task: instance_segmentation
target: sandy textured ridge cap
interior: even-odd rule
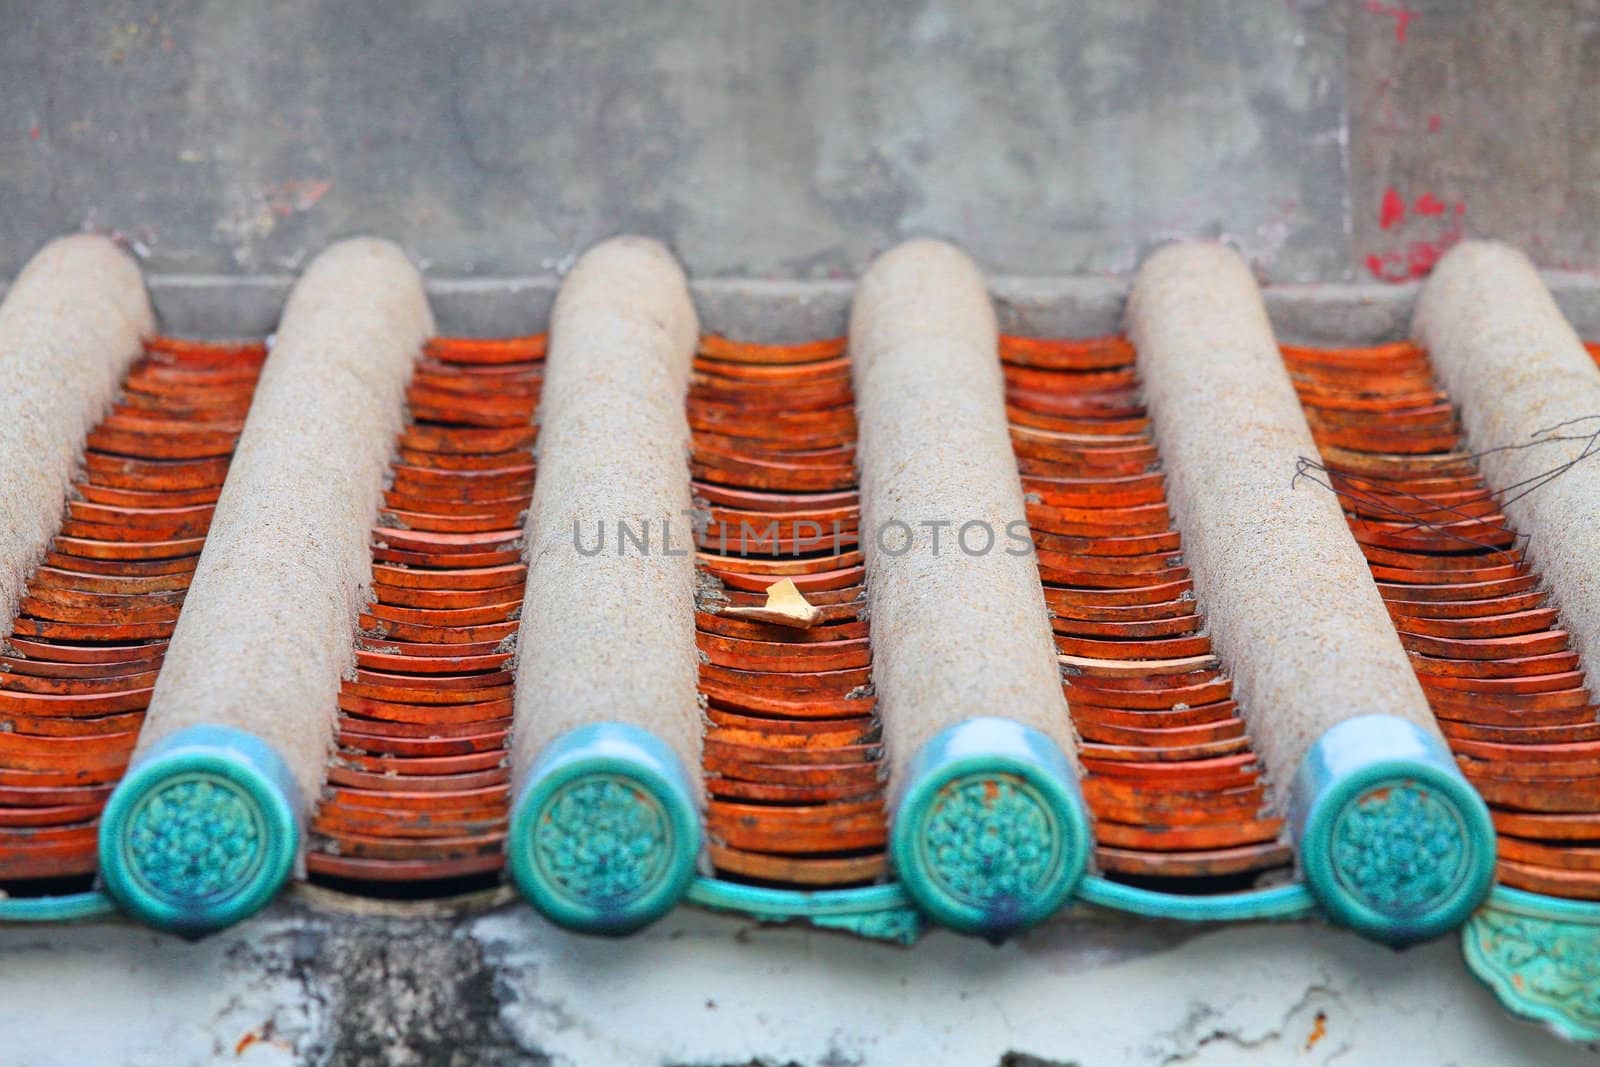
[[[902,243],[878,258],[859,282],[851,307],[849,331],[853,369],[859,378],[882,358],[904,345],[922,340],[959,343],[979,353],[995,353],[993,385],[1004,391],[998,367],[998,325],[986,283],[980,269],[963,251],[946,242],[930,239],[916,239]],[[989,382],[974,383],[976,388],[988,388]]]
[[[1591,694],[1600,700],[1600,681],[1592,667],[1600,661],[1600,448],[1591,436],[1600,431],[1600,372],[1526,256],[1510,246],[1491,242],[1467,242],[1447,253],[1424,288],[1415,311],[1414,334],[1430,351],[1437,371],[1459,407],[1463,427],[1490,487],[1501,494],[1508,517],[1528,539],[1528,553],[1558,597],[1565,625],[1590,669],[1588,683]],[[1528,485],[1588,453],[1590,457],[1526,494],[1511,487]],[[1545,440],[1535,447],[1507,447]]]
[[[1076,781],[1075,748],[1006,415],[996,321],[982,274],[962,252],[940,242],[915,241],[881,256],[864,277],[852,309],[850,342],[859,432],[861,519],[873,653],[872,679],[891,771],[890,854],[903,887],[932,919],[998,940],[1040,921],[1062,905],[1083,875],[1091,847],[1089,826]]]
[[[340,677],[353,661],[352,636],[372,576],[367,534],[379,508],[387,459],[403,420],[404,391],[421,345],[434,331],[419,272],[395,244],[359,237],[333,245],[313,261],[291,294],[218,503],[210,532],[155,689],[138,752],[183,727],[204,724],[236,727],[269,742],[289,764],[305,803],[318,796],[332,735]]]
[[[873,677],[892,765],[891,782],[903,789],[905,764],[940,730],[975,716],[997,714],[1034,727],[1056,741],[1071,760],[1075,749],[1036,563],[1031,553],[1009,554],[1006,528],[1027,518],[1006,420],[996,321],[983,276],[966,254],[946,243],[917,239],[881,256],[862,279],[852,308],[850,346],[857,392],[863,533],[874,656]],[[996,541],[986,553],[962,552],[956,537],[968,522],[986,523]],[[906,523],[912,540],[904,551],[884,552],[877,531],[896,549],[907,533],[890,522]],[[935,551],[929,520],[947,522]]]
[[[665,915],[687,892],[701,857],[701,740],[694,619],[695,574],[686,396],[698,328],[685,277],[664,246],[629,236],[608,241],[587,252],[562,286],[553,309],[537,447],[538,469],[524,540],[529,569],[521,620],[512,742],[513,809],[505,847],[511,879],[542,915],[570,928],[613,935],[631,932]],[[623,540],[623,523],[635,535],[631,547]]]
[[[1242,258],[1218,244],[1198,243],[1167,246],[1151,256],[1138,272],[1127,312],[1155,437],[1163,458],[1171,507],[1218,652],[1233,673],[1237,698],[1275,787],[1274,810],[1282,812],[1286,788],[1308,750],[1329,727],[1358,715],[1388,713],[1439,737],[1437,726],[1334,493],[1304,480],[1294,484],[1296,459],[1319,455],[1280,355],[1257,286]]]
[[[538,475],[526,526],[529,573],[519,637],[513,764],[519,789],[536,756],[557,736],[598,720],[620,721],[646,729],[670,745],[688,768],[699,768],[701,725],[697,702],[697,658],[694,640],[694,569],[685,398],[699,327],[684,274],[666,247],[653,240],[629,236],[606,241],[585,254],[564,281],[552,311],[549,351],[539,413]],[[617,522],[636,528],[648,521],[651,552],[617,551]],[[575,529],[588,547],[602,526],[607,540],[599,554],[583,555],[576,546]],[[662,523],[670,524],[674,555],[662,552]],[[691,776],[696,798],[702,787],[697,774]]]
[[[25,583],[60,525],[64,499],[90,430],[107,413],[125,372],[141,350],[141,339],[154,332],[154,315],[136,262],[107,237],[77,234],[54,240],[38,252],[13,282],[0,309],[0,517],[0,637],[10,630]]]

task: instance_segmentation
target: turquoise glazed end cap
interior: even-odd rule
[[[1408,721],[1387,715],[1364,715],[1328,729],[1311,748],[1297,773],[1291,795],[1291,821],[1306,882],[1330,918],[1371,938],[1398,947],[1431,939],[1461,926],[1492,889],[1496,858],[1495,835],[1487,806],[1462,775],[1442,742]]]
[[[221,726],[197,726],[183,729],[155,744],[130,770],[112,794],[103,814],[99,831],[100,870],[106,892],[130,915],[153,927],[194,938],[241,921],[267,904],[291,876],[300,840],[298,793],[288,766],[271,746],[248,732]]]
[[[700,820],[693,793],[679,758],[666,744],[648,731],[622,723],[595,723],[570,731],[551,743],[538,758],[513,808],[507,845],[509,870],[516,886],[540,913],[559,925],[584,933],[619,935],[632,932],[664,916],[685,896],[693,879],[701,846]]]
[[[952,726],[934,737],[913,758],[891,828],[890,849],[897,874],[908,893],[935,922],[997,941],[1044,920],[1067,902],[1085,872],[1092,847],[1090,825],[1071,765],[1055,743],[1038,731],[1008,719],[981,716]]]

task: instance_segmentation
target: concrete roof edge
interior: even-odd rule
[[[854,279],[801,280],[721,277],[692,279],[691,286],[703,330],[755,342],[791,343],[844,334]],[[1362,345],[1406,337],[1411,311],[1422,284],[1336,283],[1280,283],[1262,287],[1267,308],[1281,341]],[[217,338],[263,336],[273,331],[294,275],[158,274],[146,275],[163,329],[176,335]],[[1002,330],[1032,336],[1091,336],[1118,331],[1130,277],[1100,275],[990,275],[990,284]],[[442,334],[506,336],[542,331],[561,279],[556,274],[519,276],[429,278],[426,284]],[[1600,338],[1600,273],[1544,270],[1542,276],[1574,328],[1584,338]]]

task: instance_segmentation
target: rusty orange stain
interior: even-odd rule
[[[1327,1032],[1326,1027],[1327,1017],[1325,1012],[1319,1011],[1315,1016],[1313,1025],[1305,1045],[1305,1051],[1309,1052],[1325,1037]]]

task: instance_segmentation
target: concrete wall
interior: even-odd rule
[[[1600,4],[1590,0],[1386,0],[1364,3],[1349,24],[1349,156],[1355,266],[1364,276],[1419,277],[1461,236],[1500,236],[1519,244],[1540,263],[1554,267],[1591,270],[1600,264],[1600,114]]]
[[[114,0],[92,5],[9,3],[0,16],[0,274],[10,274],[43,239],[79,226],[119,231],[160,271],[292,270],[330,239],[368,229],[404,241],[439,274],[527,274],[557,270],[591,242],[627,228],[667,239],[696,275],[853,276],[875,252],[912,233],[957,239],[993,271],[1029,274],[1128,271],[1154,242],[1178,235],[1226,235],[1277,281],[1413,275],[1460,233],[1503,235],[1555,266],[1594,267],[1600,113],[1592,106],[1600,41],[1596,2],[1501,0],[1017,0],[971,5],[960,0],[595,2],[311,0]]]
[[[581,938],[556,931],[518,903],[480,914],[430,919],[400,912],[341,915],[308,908],[304,891],[247,924],[194,946],[116,922],[38,930],[0,929],[0,1064],[53,1067],[93,1064],[176,1067],[198,1064],[380,1064],[389,1067],[500,1067],[513,1064],[730,1067],[1072,1067],[1336,1064],[1340,1067],[1579,1067],[1594,1056],[1509,1017],[1465,969],[1454,937],[1400,954],[1320,925],[1187,927],[1079,910],[1003,948],[938,932],[910,950],[800,929],[768,929],[684,909],[624,942]]]

